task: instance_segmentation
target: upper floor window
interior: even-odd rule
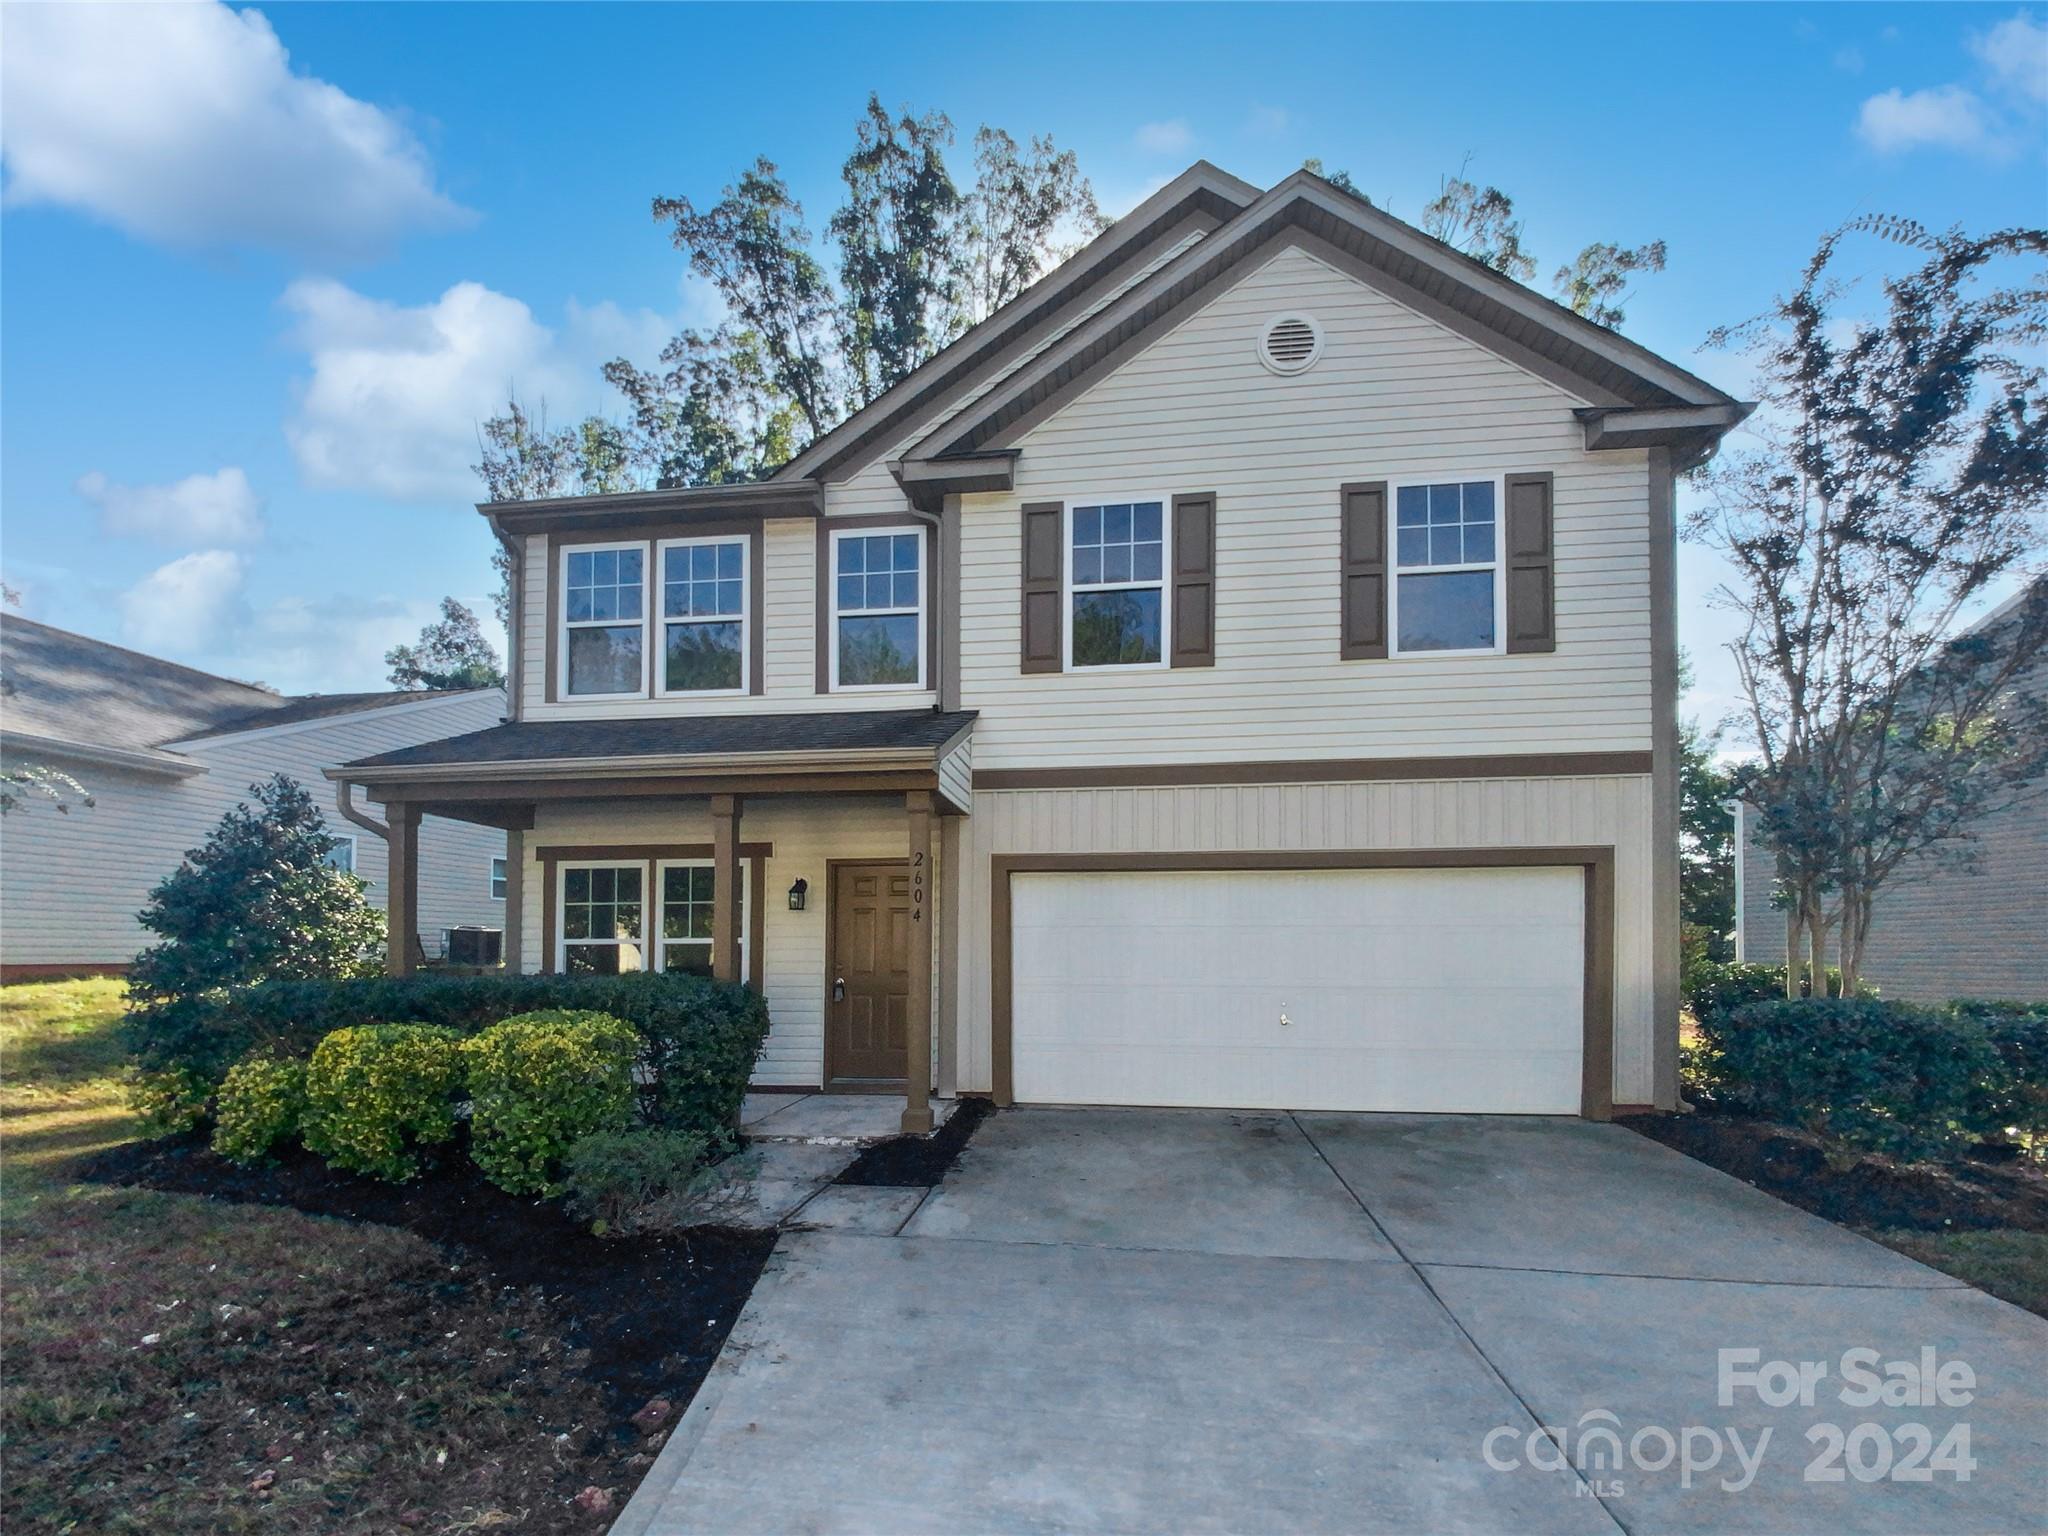
[[[747,541],[739,537],[664,541],[660,544],[662,639],[660,691],[666,693],[742,692],[748,687],[746,629]]]
[[[1162,665],[1167,649],[1164,583],[1166,564],[1164,498],[1069,506],[1069,555],[1070,621],[1068,629],[1068,662],[1071,667],[1129,667]]]
[[[925,628],[925,532],[921,527],[876,531],[835,531],[832,537],[833,595],[830,640],[834,688],[887,688],[920,689],[926,687]]]
[[[1498,482],[1489,479],[1396,486],[1393,511],[1396,569],[1390,616],[1395,653],[1497,652],[1503,627],[1498,561]]]
[[[646,547],[640,543],[564,549],[561,566],[563,633],[560,641],[565,696],[583,698],[602,698],[643,695],[646,690],[646,661],[644,637]]]

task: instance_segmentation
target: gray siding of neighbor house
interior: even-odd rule
[[[1984,818],[1977,831],[1975,870],[1926,863],[1902,868],[1880,895],[1866,952],[1865,975],[1882,995],[1908,1001],[1936,1002],[1958,997],[2048,1000],[2048,794],[2037,793],[2021,804]],[[1752,815],[1742,822],[1740,955],[1751,962],[1781,964],[1784,956],[1784,914],[1770,906],[1773,858],[1754,842]]]
[[[38,802],[6,817],[0,836],[0,963],[6,966],[99,966],[126,964],[152,937],[134,920],[150,888],[202,842],[225,812],[248,795],[250,784],[282,770],[309,788],[333,832],[355,839],[357,872],[369,881],[366,899],[381,911],[385,903],[386,849],[379,837],[342,819],[323,769],[357,757],[495,725],[504,714],[503,694],[494,690],[376,709],[190,742],[173,749],[209,771],[174,781],[87,764],[66,765],[91,791],[97,804],[59,816]],[[490,897],[490,861],[506,852],[502,831],[429,817],[421,829],[420,930],[429,953],[438,953],[443,928],[464,924],[503,927],[504,901]]]

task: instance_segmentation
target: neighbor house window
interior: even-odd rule
[[[343,873],[354,874],[356,870],[356,839],[351,836],[342,836],[336,840],[335,844],[324,856],[324,862],[330,868]]]
[[[660,545],[662,643],[659,690],[665,694],[739,692],[746,688],[746,636],[747,540],[727,538],[667,541]]]
[[[646,687],[644,627],[647,550],[642,544],[574,548],[563,550],[561,572],[563,633],[561,637],[563,690],[567,697],[601,698],[643,694]]]
[[[613,974],[644,969],[645,917],[644,864],[567,864],[559,873],[562,941],[561,968],[569,974]]]
[[[507,892],[507,859],[503,857],[495,857],[490,860],[489,891],[492,899],[505,899]]]
[[[659,969],[712,975],[715,868],[709,861],[661,861],[657,867],[660,945]],[[749,975],[749,905],[751,894],[747,861],[740,861],[741,893],[739,932],[741,976]]]
[[[1497,650],[1501,630],[1497,524],[1498,492],[1495,480],[1469,480],[1396,486],[1393,511],[1396,566],[1392,619],[1396,653],[1453,652],[1489,652]]]
[[[925,626],[925,540],[922,528],[869,532],[838,532],[833,535],[832,675],[834,688],[921,688],[925,686],[924,630]]]
[[[1164,498],[1071,505],[1069,517],[1069,585],[1070,589],[1069,662],[1072,667],[1158,666],[1166,654]]]

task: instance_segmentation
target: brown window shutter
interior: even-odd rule
[[[1555,651],[1554,533],[1553,528],[1553,476],[1547,472],[1506,476],[1506,504],[1505,554],[1507,631],[1505,650],[1510,653],[1546,653]]]
[[[1172,667],[1214,666],[1215,560],[1215,497],[1213,493],[1174,495],[1172,502]]]
[[[1063,508],[1060,503],[1026,504],[1022,510],[1021,573],[1022,582],[1021,671],[1028,674],[1062,671],[1061,609]]]
[[[1340,658],[1345,659],[1375,659],[1388,657],[1387,615],[1388,611],[1387,482],[1348,483],[1341,487],[1341,601]]]

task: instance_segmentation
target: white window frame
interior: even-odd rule
[[[929,691],[932,661],[929,651],[929,622],[926,605],[931,576],[929,528],[921,523],[909,523],[833,529],[828,546],[827,568],[822,577],[829,585],[828,626],[830,692],[861,693],[905,693]],[[841,684],[839,676],[839,638],[840,624],[838,551],[841,541],[850,538],[874,538],[914,534],[918,541],[917,603],[915,617],[919,661],[917,681],[909,683]],[[906,610],[894,608],[886,610],[856,610],[848,617],[901,616]]]
[[[722,698],[748,695],[751,687],[751,627],[756,618],[751,611],[751,538],[744,533],[663,539],[655,542],[652,563],[655,578],[651,583],[650,615],[658,645],[647,646],[656,698]],[[734,689],[670,689],[665,685],[666,631],[671,623],[732,622],[728,617],[705,621],[671,617],[665,613],[666,559],[669,550],[734,544],[740,549],[740,684]]]
[[[509,891],[510,879],[509,859],[501,855],[490,857],[487,884],[489,899],[500,900],[506,899]]]
[[[349,834],[328,834],[334,838],[335,846],[322,859],[329,869],[361,878],[358,863],[360,850],[356,836]],[[349,862],[346,870],[332,863],[332,855],[345,845],[349,851]]]
[[[581,939],[572,941],[566,936],[567,878],[572,871],[631,870],[638,874],[642,882],[640,929],[637,942],[641,959],[640,969],[647,970],[648,931],[654,898],[650,885],[648,860],[595,860],[566,861],[557,867],[554,916],[555,932],[552,938],[555,951],[555,969],[558,974],[568,975],[567,952],[572,943],[580,947],[615,947],[628,941],[615,939],[597,940]]]
[[[1171,573],[1173,569],[1172,495],[1148,491],[1144,493],[1111,493],[1074,497],[1064,501],[1061,528],[1062,552],[1061,597],[1063,671],[1105,674],[1160,671],[1170,668],[1172,653]],[[1161,510],[1161,573],[1157,582],[1092,583],[1077,587],[1073,577],[1073,521],[1076,508],[1157,502]],[[1076,665],[1073,657],[1074,599],[1077,592],[1117,591],[1156,586],[1160,597],[1160,658],[1154,662]]]
[[[647,541],[629,541],[581,543],[561,546],[555,568],[557,625],[557,703],[583,703],[647,697],[652,649],[649,632],[657,573],[651,546]],[[643,557],[640,665],[638,686],[630,691],[609,693],[572,693],[569,638],[573,628],[620,628],[632,621],[619,620],[592,620],[572,621],[568,616],[566,569],[571,555],[598,553],[610,551],[639,551]]]
[[[1390,480],[1387,500],[1385,529],[1388,566],[1388,657],[1413,661],[1506,654],[1506,597],[1503,553],[1506,535],[1505,471],[1442,471]],[[1404,567],[1399,562],[1397,507],[1401,488],[1489,482],[1494,488],[1495,524],[1495,558],[1490,562]],[[1467,573],[1488,572],[1493,576],[1494,642],[1490,647],[1402,651],[1399,642],[1399,596],[1402,576]]]
[[[655,861],[654,870],[655,908],[652,941],[656,948],[654,969],[662,969],[667,942],[705,942],[696,940],[670,941],[663,938],[665,898],[664,874],[670,868],[705,868],[715,870],[715,861],[708,859],[664,859]],[[752,891],[751,859],[743,856],[737,860],[741,890],[739,921],[739,980],[746,981],[751,975],[751,947],[750,943]],[[713,961],[715,966],[716,951],[714,939]]]

